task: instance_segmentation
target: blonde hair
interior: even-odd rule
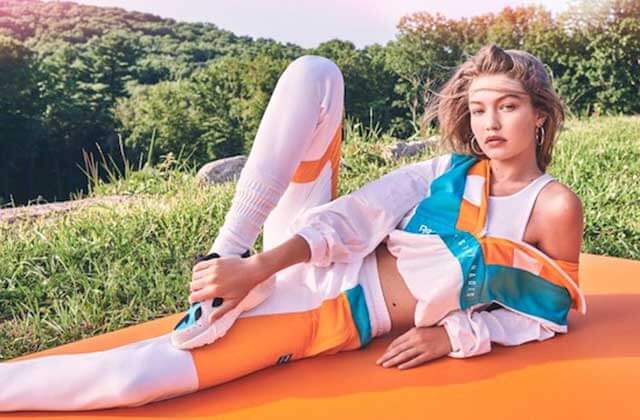
[[[448,80],[439,93],[431,97],[424,115],[423,126],[428,127],[429,123],[437,116],[440,128],[441,140],[456,152],[472,154],[480,158],[487,157],[476,153],[470,148],[473,136],[470,123],[470,113],[468,107],[468,93],[471,82],[480,75],[503,74],[519,81],[531,99],[532,106],[546,117],[543,124],[544,136],[542,145],[537,148],[536,157],[539,168],[544,172],[551,161],[554,141],[565,118],[565,106],[553,88],[550,77],[541,61],[530,53],[518,50],[504,50],[492,44],[480,49],[477,54],[471,57],[457,68],[453,76]]]

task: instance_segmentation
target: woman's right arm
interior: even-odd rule
[[[199,262],[194,267],[190,286],[191,292],[189,299],[191,303],[219,297],[224,299],[226,307],[216,312],[216,319],[234,307],[254,288],[281,270],[295,264],[307,261],[310,256],[310,248],[302,237],[295,234],[292,238],[273,248],[246,258],[241,258],[237,256],[228,256]]]
[[[190,302],[197,302],[216,297],[223,298],[228,310],[236,305],[256,286],[278,272],[292,265],[302,262],[307,262],[320,267],[326,267],[335,262],[346,263],[361,259],[373,251],[378,245],[399,223],[408,212],[426,196],[431,182],[435,177],[442,157],[400,167],[355,191],[325,204],[307,209],[294,219],[288,231],[291,237],[280,245],[245,259],[237,257],[225,257],[201,262],[195,265],[192,276]],[[216,313],[221,317],[226,311],[220,310]]]
[[[363,258],[374,250],[383,240],[419,202],[427,196],[431,182],[449,167],[450,155],[444,155],[432,159],[403,166],[392,171],[378,179],[365,185],[352,193],[338,198],[330,202],[308,209],[295,218],[289,228],[289,233],[299,235],[306,240],[311,251],[309,262],[320,267],[325,267],[334,262],[349,263]]]
[[[302,262],[307,262],[324,268],[334,262],[346,263],[365,257],[394,229],[408,212],[426,196],[431,182],[442,170],[442,162],[448,163],[449,154],[438,158],[403,166],[351,193],[328,203],[308,209],[295,218],[289,229],[291,236],[288,240],[273,248],[245,259],[226,257],[197,263],[192,277],[190,301],[202,301],[216,296],[232,302],[241,300],[252,288],[289,266]]]
[[[311,250],[306,240],[302,237],[298,235],[293,235],[290,239],[273,248],[257,254],[249,258],[255,259],[255,264],[263,274],[265,279],[282,270],[292,265],[309,261],[311,254]]]

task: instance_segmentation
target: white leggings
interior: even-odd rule
[[[189,393],[236,378],[266,367],[306,357],[360,348],[373,336],[388,331],[389,323],[375,267],[375,253],[359,263],[318,268],[304,263],[278,272],[275,291],[263,304],[243,314],[226,336],[211,345],[189,351],[177,350],[170,343],[170,333],[165,332],[153,338],[95,352],[49,356],[0,364],[0,411],[35,410],[83,410],[140,405]],[[277,204],[268,215],[264,227],[264,250],[269,249],[288,239],[286,225],[301,211],[336,198],[343,112],[344,83],[340,70],[331,60],[316,56],[303,56],[290,64],[280,78],[262,120],[248,160],[239,180],[233,204],[237,213],[245,213],[242,220],[233,220],[235,216],[228,216],[213,248],[241,249],[257,235],[255,227],[248,228],[252,213],[268,212],[256,205],[267,194]],[[359,310],[361,319],[371,319],[371,326],[352,319]],[[371,311],[371,302],[377,302],[377,311]],[[378,327],[381,312],[384,326]]]
[[[260,124],[249,156],[236,185],[236,193],[224,223],[211,249],[222,255],[234,254],[239,256],[254,243],[260,229],[264,223],[263,250],[273,248],[287,239],[284,227],[300,212],[310,207],[323,204],[336,198],[340,153],[341,133],[344,110],[344,82],[340,70],[331,60],[318,56],[303,56],[292,62],[278,80]]]

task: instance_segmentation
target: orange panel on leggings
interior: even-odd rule
[[[267,367],[307,357],[323,354],[331,354],[346,350],[360,349],[359,334],[352,317],[348,299],[343,292],[337,298],[326,300],[318,307],[310,311],[239,318],[226,335],[214,343],[191,351],[198,378],[198,389],[202,389],[234,379]]]
[[[337,198],[337,185],[341,153],[342,131],[342,124],[339,124],[331,142],[324,154],[320,159],[312,161],[304,161],[300,162],[292,178],[291,182],[300,183],[309,183],[315,181],[318,177],[323,169],[327,161],[331,160],[332,176],[332,199]]]

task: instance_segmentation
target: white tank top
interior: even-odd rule
[[[495,235],[517,240],[523,240],[526,227],[536,200],[539,193],[546,184],[555,179],[550,175],[545,173],[514,194],[506,196],[489,196],[487,228],[487,235]]]

